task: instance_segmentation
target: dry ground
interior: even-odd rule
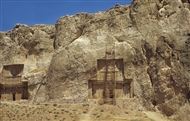
[[[0,114],[0,121],[52,121],[169,121],[169,119],[160,114],[152,112],[146,112],[131,110],[126,109],[117,107],[117,106],[108,105],[104,104],[105,105],[87,104],[37,104],[33,105],[20,102],[9,102],[5,103],[1,103],[0,105],[0,109],[1,113]]]

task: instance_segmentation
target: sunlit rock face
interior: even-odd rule
[[[55,25],[38,25],[34,26],[20,25],[16,25],[11,31],[0,33],[0,68],[6,64],[11,64],[21,63],[25,65],[23,79],[28,80],[29,92],[29,102],[61,102],[76,103],[88,101],[88,80],[97,74],[97,59],[105,58],[106,52],[108,46],[114,46],[114,59],[123,59],[124,76],[128,79],[133,79],[134,97],[135,108],[141,110],[152,110],[157,109],[163,112],[168,116],[173,115],[178,108],[186,103],[189,97],[190,61],[190,5],[188,0],[133,0],[131,5],[122,6],[118,5],[106,11],[93,14],[82,13],[71,16],[65,16],[60,18]]]

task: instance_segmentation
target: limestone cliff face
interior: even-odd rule
[[[189,37],[189,28],[190,22],[189,15],[190,17],[189,8],[189,4],[188,2],[176,0],[172,1],[169,0],[155,1],[156,0],[140,2],[138,0],[134,0],[131,6],[131,11],[130,15],[132,20],[133,20],[134,24],[143,37],[145,41],[144,47],[144,54],[146,58],[147,73],[151,82],[153,88],[152,97],[153,104],[159,106],[157,107],[168,115],[172,115],[175,109],[179,106],[184,104],[186,100],[189,87],[189,81],[190,77],[189,72],[189,49],[188,45]]]
[[[38,96],[39,94],[38,87],[43,87],[40,85],[44,84],[43,78],[44,78],[46,74],[46,70],[47,70],[51,61],[52,56],[54,52],[54,47],[53,45],[54,41],[53,37],[54,35],[55,29],[54,25],[38,25],[30,27],[26,25],[21,25],[17,24],[11,31],[0,33],[0,70],[2,70],[3,65],[16,64],[24,64],[24,71],[23,80],[28,80],[29,88],[29,101],[30,99],[32,103],[34,99],[39,100],[35,98],[35,96],[38,91]],[[42,98],[44,97],[43,95]]]
[[[42,102],[46,101],[61,102],[86,102],[88,90],[87,83],[90,78],[96,74],[97,59],[104,58],[107,45],[115,43],[115,58],[123,58],[124,64],[124,74],[126,78],[133,79],[134,83],[134,96],[137,109],[147,109],[151,110],[156,107],[167,115],[173,115],[176,109],[185,104],[188,98],[190,71],[190,29],[190,4],[184,0],[133,0],[132,4],[128,6],[122,6],[118,5],[104,12],[93,14],[82,13],[71,16],[66,16],[59,19],[55,25],[38,25],[30,27],[25,25],[16,25],[13,30],[6,32],[0,34],[0,68],[3,64],[18,63],[24,63],[25,67],[23,79],[27,79],[29,82],[30,102]]]

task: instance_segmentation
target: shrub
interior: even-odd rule
[[[48,106],[48,104],[45,104],[45,106]]]
[[[90,105],[88,104],[83,104],[82,103],[83,107],[88,106]]]
[[[87,113],[87,111],[83,111],[83,113]]]
[[[97,113],[93,113],[95,114],[91,114],[95,116],[96,114],[97,116]]]
[[[54,107],[58,105],[57,104],[53,104]]]

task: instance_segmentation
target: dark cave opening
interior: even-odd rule
[[[152,103],[155,107],[157,104],[157,103],[155,99],[153,101],[152,99]]]
[[[188,101],[190,102],[190,91],[188,91],[187,96]]]

